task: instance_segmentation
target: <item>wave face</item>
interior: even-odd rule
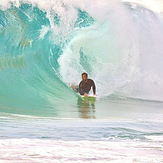
[[[163,53],[163,15],[150,10],[135,3],[113,1],[104,0],[100,1],[85,1],[80,2],[76,0],[62,1],[53,0],[48,2],[44,1],[30,0],[32,1],[1,2],[0,20],[0,102],[1,108],[9,111],[18,113],[23,110],[25,112],[48,109],[60,109],[72,104],[77,97],[68,85],[71,83],[77,84],[81,81],[81,72],[87,72],[90,78],[95,80],[97,87],[97,93],[99,97],[105,97],[114,94],[122,96],[143,99],[163,101],[162,91],[163,93]]]

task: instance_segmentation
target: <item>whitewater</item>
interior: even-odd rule
[[[32,162],[91,162],[128,163],[159,163],[163,162],[163,74],[163,4],[161,0],[99,0],[47,0],[8,0],[4,1],[0,0],[0,162],[5,163]],[[81,74],[86,71],[90,78],[95,81],[97,89],[97,98],[95,102],[83,101],[78,94],[71,89],[71,84],[78,85],[81,80]]]

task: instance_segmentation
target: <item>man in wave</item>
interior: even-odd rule
[[[88,79],[88,74],[86,73],[82,73],[82,80],[79,85],[79,87],[77,87],[73,85],[71,86],[75,91],[80,93],[80,95],[88,96],[89,92],[91,89],[92,86],[93,88],[93,94],[96,95],[96,87],[94,81],[92,79]]]

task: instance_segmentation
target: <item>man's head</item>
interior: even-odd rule
[[[83,81],[87,81],[88,78],[88,74],[86,73],[82,73],[82,79]]]

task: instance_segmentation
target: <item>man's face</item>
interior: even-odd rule
[[[82,79],[83,81],[87,81],[87,76],[86,75],[82,75]]]

